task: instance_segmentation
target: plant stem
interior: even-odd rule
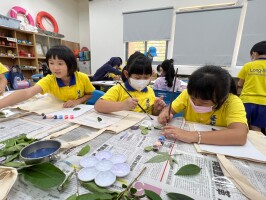
[[[121,198],[122,196],[123,198],[124,193],[129,190],[135,181],[137,181],[137,180],[143,173],[146,169],[148,167],[144,167],[137,177],[129,184],[125,190],[120,193],[119,194],[116,200],[120,200]]]

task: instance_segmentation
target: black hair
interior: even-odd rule
[[[229,72],[222,68],[218,66],[205,66],[198,69],[194,72],[193,72],[189,78],[188,87],[187,85],[188,94],[193,97],[202,99],[203,100],[210,100],[215,104],[215,108],[216,110],[220,108],[226,99],[230,92],[231,93],[236,95],[237,93],[237,89],[234,81],[232,77],[229,73]]]
[[[260,55],[266,55],[266,41],[262,41],[257,43],[251,48],[250,53],[251,56],[253,52],[256,52]]]
[[[46,62],[49,63],[49,59],[55,59],[57,58],[61,60],[64,60],[67,66],[68,70],[68,76],[72,76],[78,69],[77,62],[76,58],[73,52],[67,47],[62,45],[57,45],[59,46],[54,46],[50,48],[46,54]]]
[[[158,74],[160,72],[161,64],[159,64],[156,69],[157,69]]]
[[[166,59],[161,65],[162,68],[165,73],[165,79],[167,83],[168,88],[169,87],[172,87],[173,86],[173,82],[175,75],[174,64],[173,66],[174,60],[172,59],[168,60]]]
[[[128,73],[129,78],[132,74],[140,74],[140,75],[144,74],[148,75],[152,75],[152,68],[151,61],[143,54],[137,51],[131,55],[127,61],[127,65],[123,68],[122,72],[122,76],[121,77],[124,83],[127,79],[124,74],[124,70],[126,70]]]
[[[120,61],[121,64],[120,65],[124,62],[123,61],[121,57],[117,57]]]

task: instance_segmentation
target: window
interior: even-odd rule
[[[168,42],[163,40],[159,41],[150,41],[132,42],[127,42],[126,45],[126,61],[135,51],[139,51],[142,53],[146,53],[150,46],[154,46],[156,49],[157,57],[154,57],[153,60],[153,64],[158,64],[162,62],[166,59],[167,53],[167,46]]]

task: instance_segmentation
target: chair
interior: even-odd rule
[[[163,99],[168,106],[170,103],[172,92],[168,91],[158,90],[154,90],[155,96],[157,97],[164,96],[164,99]],[[174,92],[173,100],[175,100],[179,94],[182,92]]]
[[[164,99],[163,99],[168,106],[170,104],[172,92],[168,91],[158,90],[154,90],[155,96],[158,97],[164,96]],[[174,92],[172,101],[173,101],[179,96],[181,92]],[[183,111],[179,113],[177,113],[174,115],[174,119],[176,117],[182,117],[183,115]]]
[[[10,77],[9,72],[7,72],[4,74],[6,79],[7,79],[6,91],[9,91],[10,90],[8,86],[10,83]]]
[[[94,105],[98,99],[104,95],[106,93],[100,90],[94,90],[92,93],[92,97],[85,103],[88,105]]]

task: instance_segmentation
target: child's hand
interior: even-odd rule
[[[163,110],[159,115],[158,118],[158,122],[161,124],[165,124],[172,120],[173,116],[173,115],[171,112],[169,117],[169,106],[164,109]]]
[[[75,100],[69,100],[63,104],[63,107],[66,108],[70,108],[74,107],[79,104],[79,102]]]
[[[0,86],[0,95],[4,93],[5,90],[6,89]]]
[[[163,99],[165,97],[164,96],[158,97],[160,98],[157,97],[154,103],[154,108],[159,111],[162,111],[163,109],[166,105],[166,104]]]
[[[187,143],[191,143],[199,141],[198,140],[198,134],[196,132],[186,131],[176,127],[172,126],[164,126],[163,129],[162,136],[163,134],[166,138],[176,140],[182,141]]]
[[[134,110],[136,107],[138,103],[138,100],[135,98],[130,98],[126,99],[123,103],[123,110]]]

